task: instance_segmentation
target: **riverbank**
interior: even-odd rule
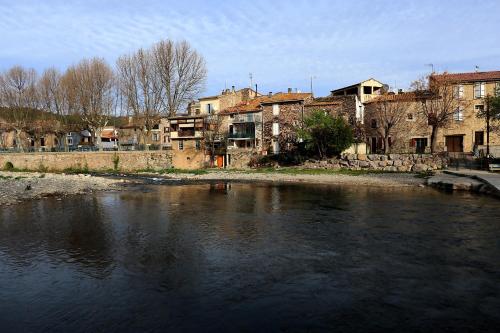
[[[47,173],[31,172],[16,172],[0,171],[0,206],[6,206],[18,203],[27,200],[38,199],[51,196],[62,197],[71,195],[92,193],[97,191],[120,190],[119,185],[125,182],[121,179],[112,179],[108,178],[82,174],[76,175]]]
[[[361,172],[337,170],[296,169],[290,168],[288,169],[270,169],[246,171],[248,170],[236,171],[218,170],[195,174],[186,172],[170,173],[165,176],[166,178],[196,181],[260,181],[278,183],[302,183],[325,184],[384,187],[415,186],[425,184],[425,179],[416,176],[416,174],[408,173]]]

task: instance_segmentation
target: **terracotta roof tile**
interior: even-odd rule
[[[480,72],[458,73],[449,73],[437,74],[431,75],[431,79],[434,79],[438,81],[443,81],[443,80],[455,82],[459,82],[482,81],[491,81],[500,80],[500,71],[489,71],[487,72]]]

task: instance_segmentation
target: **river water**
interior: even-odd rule
[[[187,332],[334,331],[497,331],[500,326],[500,213],[498,200],[466,194],[448,194],[424,188],[375,189],[313,185],[226,184],[208,184],[142,186],[131,191],[35,201],[0,209],[0,332],[128,332],[151,331]]]

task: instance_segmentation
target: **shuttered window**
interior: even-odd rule
[[[485,83],[483,82],[478,82],[474,84],[474,98],[483,98],[485,95]]]

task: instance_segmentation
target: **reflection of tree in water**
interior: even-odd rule
[[[112,241],[110,232],[105,224],[105,217],[103,208],[96,197],[81,197],[67,199],[64,203],[54,200],[44,200],[25,204],[15,208],[11,216],[12,220],[6,224],[4,219],[0,224],[0,242],[4,244],[3,249],[18,265],[31,265],[34,257],[46,256],[46,260],[50,262],[65,262],[73,264],[81,271],[95,277],[102,278],[109,274],[108,269],[112,263]]]

